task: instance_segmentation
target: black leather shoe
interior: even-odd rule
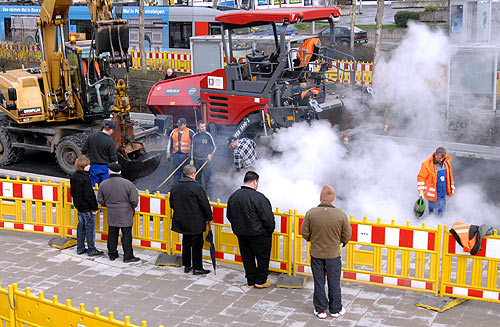
[[[110,261],[114,261],[115,259],[119,257],[119,255],[108,255],[110,260]]]
[[[79,252],[77,250],[77,255],[81,255],[82,254],[87,253],[87,249],[85,249]]]
[[[192,269],[192,267],[189,267],[185,266],[184,269],[184,273],[189,273]]]
[[[90,257],[103,255],[104,253],[105,252],[95,249],[94,251],[88,252],[88,256]]]
[[[125,259],[123,261],[124,263],[128,263],[140,261],[140,258],[136,257],[131,257],[133,258]]]
[[[204,275],[210,273],[210,270],[202,269],[194,269],[193,271],[193,275]]]

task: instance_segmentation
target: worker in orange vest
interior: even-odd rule
[[[171,132],[167,146],[167,160],[173,159],[173,169],[179,168],[174,175],[173,178],[174,183],[180,179],[183,168],[186,164],[189,164],[188,160],[184,160],[189,156],[192,146],[192,140],[195,133],[190,129],[186,127],[186,118],[179,118],[177,124],[178,127]],[[179,166],[182,164],[181,168]]]
[[[451,157],[446,154],[446,149],[443,147],[438,147],[431,157],[425,160],[422,164],[417,179],[418,192],[420,197],[425,197],[429,203],[429,213],[432,214],[436,209],[438,215],[442,215],[445,209],[446,203],[446,195],[453,196],[455,191],[452,168],[450,161]]]
[[[302,46],[298,49],[297,56],[299,60],[300,64],[300,66],[307,66],[310,61],[312,60],[316,60],[316,55],[319,51],[319,49],[321,46],[321,42],[319,38],[311,38],[306,40]]]

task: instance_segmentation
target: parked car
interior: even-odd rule
[[[336,26],[335,29],[335,40],[336,44],[350,44],[350,27],[346,27]],[[359,44],[360,43],[368,43],[367,32],[357,27],[354,27],[355,37],[355,43]],[[323,45],[324,44],[328,44],[330,39],[330,28],[328,27],[321,31],[318,35]]]
[[[273,35],[273,29],[271,24],[265,24],[267,25],[262,25],[258,27],[255,31],[252,32],[253,35]],[[294,25],[289,25],[286,30],[285,35],[299,35],[298,30],[296,26]],[[278,36],[280,34],[281,24],[277,23],[279,24],[276,24]]]

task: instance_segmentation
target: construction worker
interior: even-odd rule
[[[205,182],[204,187],[207,191],[211,175],[210,162],[212,159],[213,155],[216,150],[216,146],[213,138],[210,133],[206,132],[206,123],[202,121],[198,121],[198,132],[193,136],[191,156],[192,162],[198,171],[202,166],[203,168],[196,176],[196,180],[203,184],[202,181],[202,175],[204,175]]]
[[[187,159],[190,153],[192,146],[192,140],[194,135],[194,131],[186,127],[186,118],[179,118],[177,124],[178,127],[171,132],[167,146],[167,151],[166,155],[168,160],[173,159],[173,169],[179,168],[173,176],[174,182],[178,181],[180,179],[182,170],[185,165],[189,163]]]
[[[306,40],[302,46],[298,49],[297,56],[298,61],[300,66],[307,66],[310,61],[312,61],[316,60],[316,54],[318,53],[321,46],[321,42],[319,38],[311,38]]]
[[[438,215],[442,215],[445,209],[446,203],[446,195],[453,196],[455,192],[455,188],[453,178],[452,167],[450,162],[451,158],[446,152],[445,147],[438,147],[432,155],[422,163],[420,171],[417,177],[417,183],[419,195],[420,197],[424,197],[428,200],[429,214],[433,214],[436,209]]]
[[[244,168],[248,168],[253,166],[255,162],[258,158],[255,150],[256,144],[253,140],[246,138],[242,138],[230,137],[228,141],[229,146],[234,150],[233,155],[234,164],[237,171]]]

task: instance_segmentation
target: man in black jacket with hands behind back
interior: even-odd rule
[[[257,191],[259,180],[259,175],[253,171],[249,171],[245,174],[244,181],[244,185],[230,196],[227,207],[227,217],[231,224],[232,230],[237,237],[246,277],[249,288],[265,288],[271,286],[271,281],[267,280],[272,240],[272,234],[275,228],[275,222],[270,201],[261,193]]]

